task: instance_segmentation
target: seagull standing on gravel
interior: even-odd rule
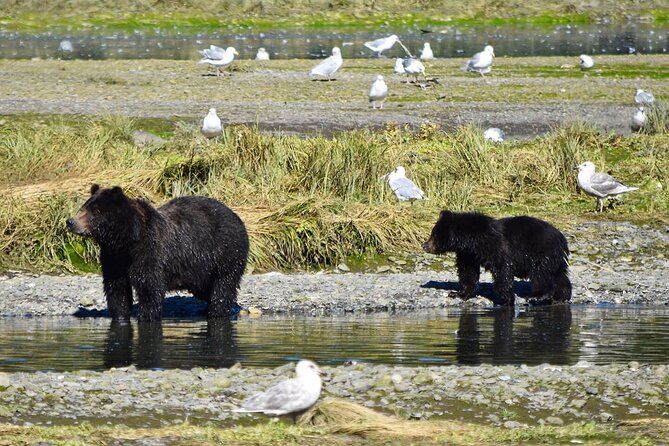
[[[420,59],[424,61],[434,59],[434,55],[429,42],[425,42],[422,50],[421,51]]]
[[[394,73],[399,75],[403,75],[406,74],[403,63],[403,59],[398,57],[395,61],[394,68]]]
[[[215,142],[217,142],[219,137],[222,133],[222,127],[220,118],[217,115],[215,108],[210,108],[208,113],[205,117],[201,129],[201,133],[208,139],[214,138]]]
[[[412,181],[405,176],[405,168],[399,165],[394,171],[381,178],[387,178],[387,181],[391,189],[395,194],[399,201],[408,201],[421,200],[425,199],[425,193]]]
[[[322,385],[320,376],[322,372],[316,364],[307,360],[300,360],[295,367],[296,377],[286,380],[248,398],[236,412],[241,413],[261,413],[271,416],[290,416],[295,423],[297,417],[305,412],[317,402],[320,396]]]
[[[405,71],[406,77],[406,83],[409,83],[409,76],[411,75],[415,76],[415,81],[418,82],[418,77],[420,74],[425,75],[425,67],[421,61],[413,57],[410,57],[403,59],[403,67]]]
[[[482,77],[491,71],[491,67],[495,56],[493,47],[491,45],[487,45],[482,52],[477,53],[470,59],[468,61],[465,66],[465,70],[469,72],[478,72]]]
[[[580,62],[579,62],[581,70],[585,71],[590,69],[594,67],[594,62],[593,58],[588,55],[583,54],[579,56],[579,58]]]
[[[505,135],[504,133],[501,129],[497,128],[489,128],[485,130],[483,135],[485,140],[490,141],[496,143],[501,143],[504,141]]]
[[[597,201],[597,212],[602,212],[604,200],[608,198],[614,198],[621,194],[634,191],[638,189],[637,187],[630,187],[618,181],[608,174],[601,172],[597,172],[594,163],[587,161],[575,168],[579,171],[577,179],[579,187],[588,195],[596,197]]]
[[[266,49],[262,47],[260,47],[257,51],[256,57],[255,60],[260,61],[268,61],[270,60],[270,56]]]
[[[388,37],[381,38],[371,41],[365,42],[363,45],[372,51],[376,53],[378,57],[381,57],[383,52],[392,48],[399,40],[398,35],[392,35]]]
[[[332,55],[325,59],[317,65],[311,70],[310,75],[314,76],[315,75],[327,77],[327,80],[330,81],[332,76],[336,73],[343,64],[343,59],[341,55],[340,47],[333,47],[332,51]]]
[[[645,91],[641,89],[637,89],[635,96],[635,101],[637,105],[642,106],[650,106],[654,104],[655,99],[653,94]]]
[[[632,117],[631,130],[636,132],[641,130],[645,125],[647,121],[647,116],[644,107],[640,106]]]
[[[373,83],[370,89],[369,94],[369,100],[372,105],[372,108],[375,109],[377,104],[379,104],[379,108],[383,109],[383,105],[388,95],[388,88],[386,84],[382,75],[378,75],[376,79]]]
[[[222,76],[221,68],[224,68],[229,65],[234,61],[234,57],[239,54],[232,46],[224,50],[221,48],[214,45],[210,45],[209,49],[202,50],[200,53],[203,57],[199,62],[201,64],[208,64],[216,67],[216,73],[217,77]]]

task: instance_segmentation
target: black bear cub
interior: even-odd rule
[[[456,213],[445,210],[441,212],[439,219],[432,230],[430,238],[422,246],[427,253],[438,254],[455,251],[460,288],[459,294],[464,300],[474,297],[479,279],[481,267],[491,272],[494,280],[493,287],[496,295],[495,304],[513,306],[515,297],[512,288],[514,277],[531,280],[532,296],[557,302],[570,301],[572,289],[568,273],[568,244],[564,236],[558,229],[546,222],[529,216],[523,216],[495,219],[479,213]]]
[[[160,320],[162,311],[162,302],[167,291],[185,289],[198,298],[208,301],[208,318],[227,317],[236,304],[237,292],[247,261],[249,246],[248,236],[242,220],[225,205],[213,199],[195,196],[172,199],[157,209],[146,201],[128,198],[120,187],[104,189],[94,184],[90,191],[91,196],[83,205],[76,216],[67,220],[67,228],[74,233],[92,238],[99,244],[105,297],[113,319],[129,319],[133,298],[133,288],[138,297],[138,320]]]

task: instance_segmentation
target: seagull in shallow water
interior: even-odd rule
[[[503,131],[501,129],[497,128],[489,128],[485,130],[483,135],[485,140],[497,143],[500,143],[504,141],[505,135]]]
[[[423,60],[430,60],[434,59],[434,55],[429,42],[425,42],[422,51],[421,49],[420,59]]]
[[[581,70],[585,71],[590,69],[594,67],[594,62],[593,58],[588,55],[583,54],[579,56],[579,58],[580,62],[579,62]]]
[[[222,76],[221,68],[224,68],[229,65],[234,61],[234,57],[239,54],[234,47],[229,47],[224,50],[221,48],[214,45],[210,45],[209,49],[200,50],[200,54],[204,57],[198,62],[201,64],[208,64],[216,67],[216,73],[217,77]]]
[[[376,53],[378,57],[381,57],[383,52],[392,48],[399,40],[398,35],[392,35],[388,37],[381,38],[371,41],[365,42],[363,45]]]
[[[647,117],[644,106],[640,106],[632,117],[631,130],[637,132],[641,130],[645,125],[647,121]]]
[[[409,83],[409,76],[411,75],[415,76],[415,81],[418,82],[418,77],[420,74],[425,75],[425,67],[421,61],[413,57],[410,57],[403,59],[403,67],[405,71],[406,76],[406,83]]]
[[[389,185],[399,201],[408,201],[421,200],[425,199],[425,193],[412,181],[405,176],[406,171],[403,166],[398,166],[394,171],[381,178],[386,178]]]
[[[286,380],[248,398],[236,412],[241,413],[261,413],[272,416],[290,416],[295,423],[297,417],[313,406],[319,400],[322,384],[320,376],[322,372],[316,364],[307,360],[300,360],[295,367],[296,377]]]
[[[270,60],[270,56],[266,49],[262,47],[261,47],[259,48],[258,48],[255,60],[260,61],[268,61]]]
[[[58,50],[61,52],[70,53],[74,51],[72,42],[69,40],[65,39],[65,40],[60,41]]]
[[[322,61],[311,70],[310,75],[317,75],[327,77],[328,81],[330,81],[332,76],[336,73],[343,64],[343,57],[342,59],[340,48],[334,46],[332,50],[332,55]]]
[[[596,197],[597,201],[597,212],[602,212],[604,200],[608,198],[614,198],[621,194],[637,190],[637,187],[629,187],[615,179],[611,176],[602,172],[597,172],[594,163],[587,161],[575,168],[579,171],[577,179],[579,187],[588,195]]]
[[[373,83],[370,89],[369,94],[369,100],[375,110],[377,104],[380,104],[379,108],[383,109],[383,104],[387,98],[388,92],[388,88],[386,84],[382,75],[378,75],[376,79]]]
[[[653,94],[645,91],[641,89],[637,89],[635,96],[635,101],[637,105],[644,106],[650,106],[654,104],[655,99]]]
[[[465,70],[469,72],[478,72],[482,77],[491,71],[491,67],[495,56],[493,47],[490,45],[485,46],[483,51],[476,53],[472,58],[468,60],[465,66]]]
[[[222,133],[222,127],[220,118],[217,115],[215,108],[210,108],[208,113],[203,120],[201,132],[206,138],[210,139],[214,138],[215,142],[217,142],[219,137]]]

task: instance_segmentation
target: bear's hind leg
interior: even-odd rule
[[[458,252],[456,255],[456,260],[460,289],[457,294],[462,300],[467,300],[475,297],[477,287],[480,276],[480,264],[473,256],[463,253]]]
[[[232,282],[232,280],[228,277],[224,277],[218,278],[212,284],[208,308],[208,319],[227,317],[229,316],[232,308],[236,305],[237,299],[237,284]]]
[[[513,280],[514,276],[507,265],[503,265],[503,266],[496,268],[492,271],[493,279],[493,289],[496,294],[497,299],[492,301],[496,304],[511,307],[515,305],[515,296],[513,290]]]
[[[159,321],[162,317],[162,304],[166,291],[161,285],[163,281],[156,281],[152,282],[145,282],[138,286],[137,285],[138,305],[138,309],[137,316],[139,321]]]
[[[554,290],[552,298],[554,302],[567,302],[571,300],[572,294],[572,286],[568,274],[568,270],[563,270],[565,271],[561,271],[554,276]]]
[[[114,277],[111,277],[103,272],[103,284],[104,292],[107,302],[108,310],[112,319],[117,320],[121,319],[125,320],[129,319],[133,301],[133,295],[131,283],[127,274],[120,274]]]

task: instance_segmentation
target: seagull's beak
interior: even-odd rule
[[[317,367],[316,371],[319,376],[324,376],[325,374],[325,373],[322,369],[318,368]]]
[[[386,174],[380,177],[379,178],[380,181],[386,180],[389,174]]]
[[[235,49],[234,54],[238,56],[239,56],[239,54]]]

